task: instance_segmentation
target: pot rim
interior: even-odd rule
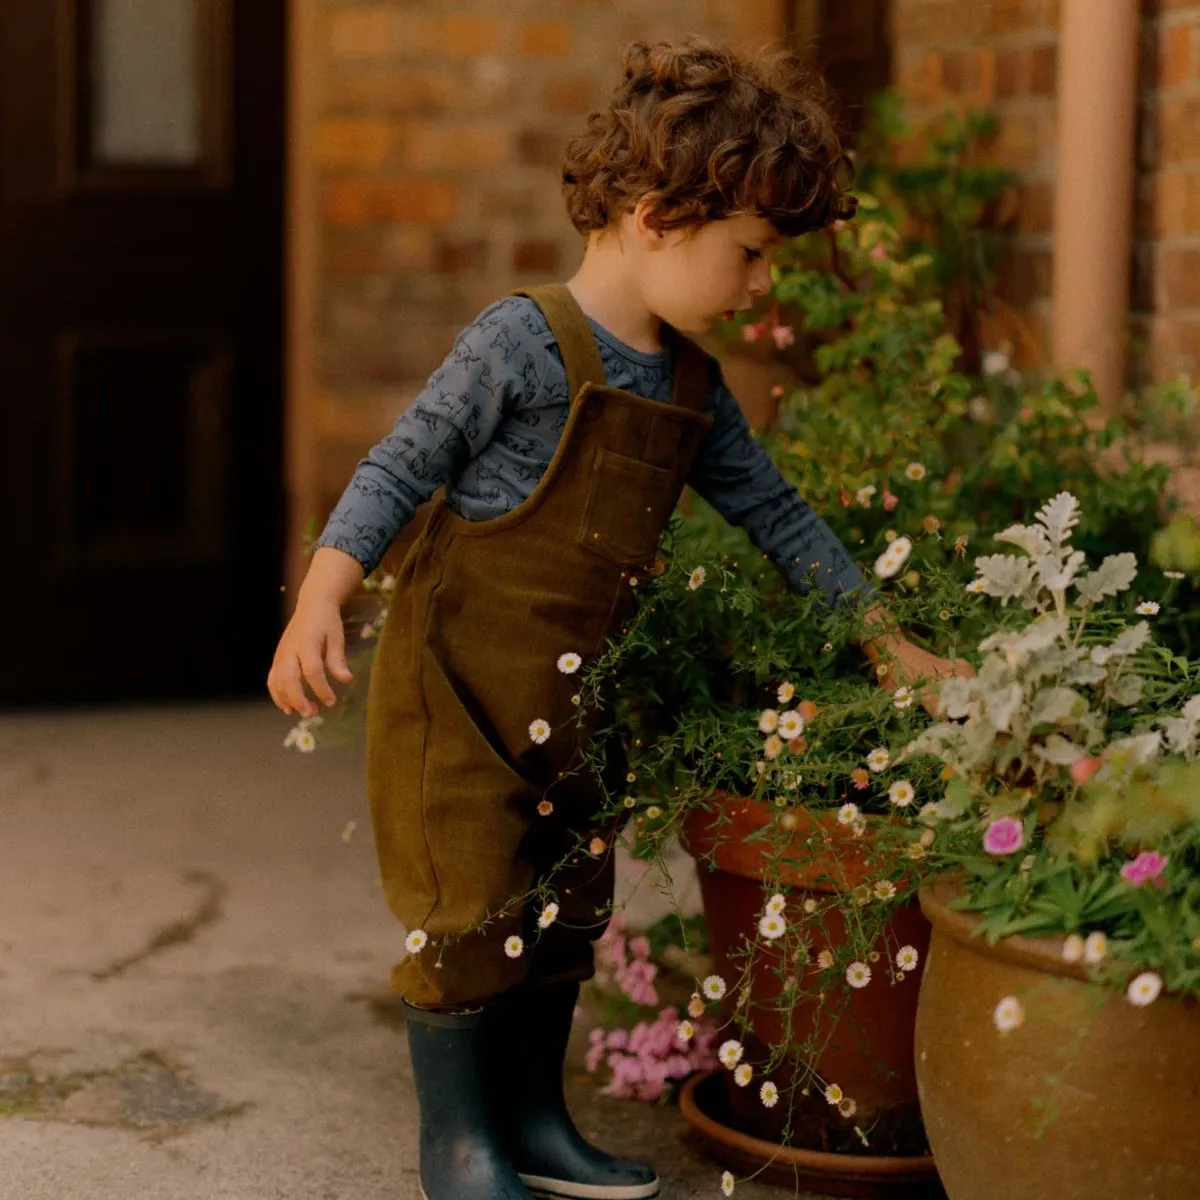
[[[920,1178],[937,1177],[933,1155],[895,1156],[846,1155],[775,1143],[743,1133],[712,1118],[701,1110],[695,1099],[695,1092],[702,1083],[721,1072],[718,1068],[692,1074],[684,1083],[679,1096],[680,1113],[697,1131],[715,1141],[767,1162],[791,1163],[809,1170],[852,1179],[873,1180],[902,1177]]]
[[[993,943],[974,933],[982,918],[977,912],[949,908],[950,902],[964,894],[965,890],[961,875],[952,872],[937,877],[919,890],[920,906],[936,932],[942,933],[975,953],[1037,970],[1043,973],[1090,983],[1098,982],[1094,971],[1086,964],[1065,962],[1062,957],[1062,949],[1066,939],[1064,935],[1049,935],[1038,937],[1016,934],[1001,938]]]

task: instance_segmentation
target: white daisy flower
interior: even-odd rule
[[[863,962],[857,961],[850,964],[846,971],[845,977],[850,986],[857,989],[865,988],[870,982],[872,975],[870,967]]]
[[[765,905],[765,912],[777,915],[782,913],[786,907],[786,899],[784,895],[780,893],[773,894]]]
[[[885,880],[880,880],[875,883],[873,889],[876,898],[882,901],[887,901],[893,899],[896,893],[896,887],[891,881]]]
[[[564,674],[572,674],[576,672],[582,664],[582,658],[577,653],[569,652],[560,656],[557,661],[557,667],[560,672]]]
[[[761,712],[758,723],[758,730],[764,734],[769,734],[775,732],[779,724],[779,715],[776,710],[766,709]]]
[[[507,956],[514,959],[521,957],[524,947],[523,939],[516,935],[512,935],[504,942],[504,951]]]
[[[1009,996],[1002,999],[997,1005],[993,1014],[993,1020],[996,1027],[1001,1033],[1008,1033],[1022,1025],[1025,1019],[1025,1010],[1020,1000],[1014,996]]]
[[[682,1044],[686,1044],[691,1041],[695,1034],[695,1028],[691,1021],[687,1020],[682,1020],[677,1027],[677,1040]]]
[[[808,914],[816,912],[817,904],[816,900],[810,897],[803,902],[803,911]]]
[[[856,1101],[846,1096],[838,1105],[838,1109],[841,1116],[848,1118],[854,1116],[857,1111],[857,1106]]]
[[[771,734],[766,739],[763,746],[763,753],[766,759],[771,760],[777,759],[782,752],[784,745],[783,740],[776,734]]]
[[[839,824],[846,825],[852,825],[861,817],[861,812],[858,806],[853,803],[846,803],[840,807],[837,813],[837,820]]]
[[[973,594],[982,594],[985,589],[985,584],[983,580],[978,578],[969,582],[966,586],[966,592]]]
[[[907,464],[905,471],[906,477],[911,481],[918,482],[924,479],[927,473],[924,464],[915,461]]]
[[[706,997],[711,1000],[718,1001],[723,998],[727,990],[725,982],[720,976],[714,974],[705,978],[702,984],[702,989]]]
[[[546,904],[538,918],[537,922],[539,929],[546,929],[556,920],[559,910],[559,904],[551,902]]]
[[[689,590],[697,590],[706,581],[706,570],[703,566],[699,566],[692,571],[689,578],[688,586]]]
[[[868,754],[866,761],[870,770],[876,773],[881,773],[888,767],[890,760],[889,751],[883,747],[879,747]]]
[[[1183,580],[1186,576],[1184,572],[1173,570],[1166,570],[1163,573],[1166,578],[1174,580]]]
[[[773,939],[780,937],[786,931],[786,924],[780,915],[773,913],[768,913],[761,918],[758,928],[761,935],[766,938]]]
[[[718,1050],[718,1059],[725,1067],[732,1070],[739,1064],[744,1054],[744,1047],[740,1042],[731,1039],[722,1043]]]
[[[415,954],[420,952],[428,942],[428,936],[424,930],[416,929],[408,933],[405,942],[406,950],[411,954]]]
[[[897,953],[895,960],[897,966],[901,971],[910,972],[916,969],[919,961],[919,952],[912,945],[904,945]]]
[[[774,1107],[777,1103],[779,1098],[778,1088],[774,1082],[768,1080],[763,1083],[760,1089],[760,1099],[763,1105],[768,1108]]]
[[[689,1015],[694,1019],[698,1019],[704,1014],[705,1008],[704,1002],[698,993],[694,993],[690,998],[687,1009]]]
[[[1160,610],[1160,606],[1157,602],[1149,601],[1140,603],[1135,610],[1138,615],[1149,616],[1157,615]]]
[[[981,367],[982,373],[986,376],[1002,374],[1009,369],[1010,363],[1008,355],[1001,351],[991,350],[984,353],[982,357]]]
[[[316,750],[316,741],[314,736],[309,730],[305,729],[298,733],[295,743],[296,749],[302,753],[310,753]]]
[[[1134,978],[1129,985],[1127,991],[1127,997],[1130,1003],[1140,1007],[1146,1006],[1154,1002],[1161,993],[1163,985],[1161,977],[1153,972],[1143,972]]]
[[[536,719],[530,725],[528,730],[531,741],[537,744],[541,744],[548,740],[551,732],[551,728],[548,722],[543,719]]]
[[[912,544],[910,539],[902,536],[891,542],[886,552],[877,559],[875,566],[875,574],[882,578],[889,578],[895,575],[907,560],[912,550]]]
[[[794,685],[789,682],[785,682],[778,686],[777,695],[777,702],[782,705],[791,701],[795,694],[795,690]]]
[[[1071,934],[1065,938],[1061,953],[1063,961],[1069,963],[1077,963],[1082,961],[1085,951],[1085,941],[1079,934]]]
[[[818,953],[817,960],[817,964],[820,969],[825,970],[830,969],[833,965],[834,960],[832,953],[829,949],[823,949]]]
[[[724,1196],[728,1197],[734,1195],[735,1181],[733,1174],[727,1170],[723,1172],[721,1180],[721,1189]]]
[[[842,1101],[844,1094],[840,1086],[836,1084],[830,1084],[824,1090],[824,1097],[829,1105],[837,1105]]]
[[[915,792],[910,782],[906,780],[900,780],[893,783],[889,788],[888,796],[891,803],[897,807],[906,807],[911,804],[915,796]]]
[[[800,736],[805,727],[805,721],[797,711],[787,711],[779,715],[777,730],[782,739],[789,741]]]
[[[738,1087],[746,1087],[750,1082],[753,1077],[753,1069],[751,1065],[747,1063],[740,1063],[734,1071],[734,1080]]]
[[[1087,964],[1096,965],[1102,962],[1107,957],[1108,949],[1108,938],[1103,932],[1096,931],[1089,935],[1084,944],[1083,959]]]
[[[873,485],[866,485],[858,489],[855,494],[855,498],[858,505],[865,508],[870,506],[872,498],[877,493],[877,488]]]
[[[915,695],[909,686],[900,686],[893,694],[893,703],[896,708],[900,710],[904,710],[912,706],[915,700]]]

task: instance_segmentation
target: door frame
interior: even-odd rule
[[[285,260],[284,331],[284,501],[285,521],[282,574],[285,588],[282,611],[290,614],[307,565],[300,534],[315,514],[316,494],[313,406],[315,390],[316,300],[320,238],[319,185],[315,149],[319,113],[321,52],[319,0],[287,0],[285,87],[286,91],[284,211]]]

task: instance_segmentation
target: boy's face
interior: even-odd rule
[[[755,215],[741,214],[691,227],[658,232],[651,223],[635,219],[638,253],[637,273],[643,298],[651,312],[680,331],[698,333],[710,331],[716,323],[750,307],[753,301],[771,290],[770,259],[782,238],[768,220]]]

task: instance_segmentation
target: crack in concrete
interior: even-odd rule
[[[31,1057],[20,1059],[0,1059],[0,1118],[16,1117],[122,1129],[140,1134],[154,1141],[161,1141],[196,1126],[239,1115],[253,1107],[248,1104],[229,1104],[218,1095],[200,1088],[158,1052],[150,1050],[107,1070],[78,1071],[57,1077],[38,1067]]]
[[[95,981],[104,982],[117,977],[129,969],[166,950],[193,940],[200,930],[220,919],[223,913],[222,902],[227,892],[226,886],[214,876],[206,872],[190,871],[183,876],[189,882],[205,888],[205,894],[190,915],[163,927],[153,935],[142,948],[90,974]]]

